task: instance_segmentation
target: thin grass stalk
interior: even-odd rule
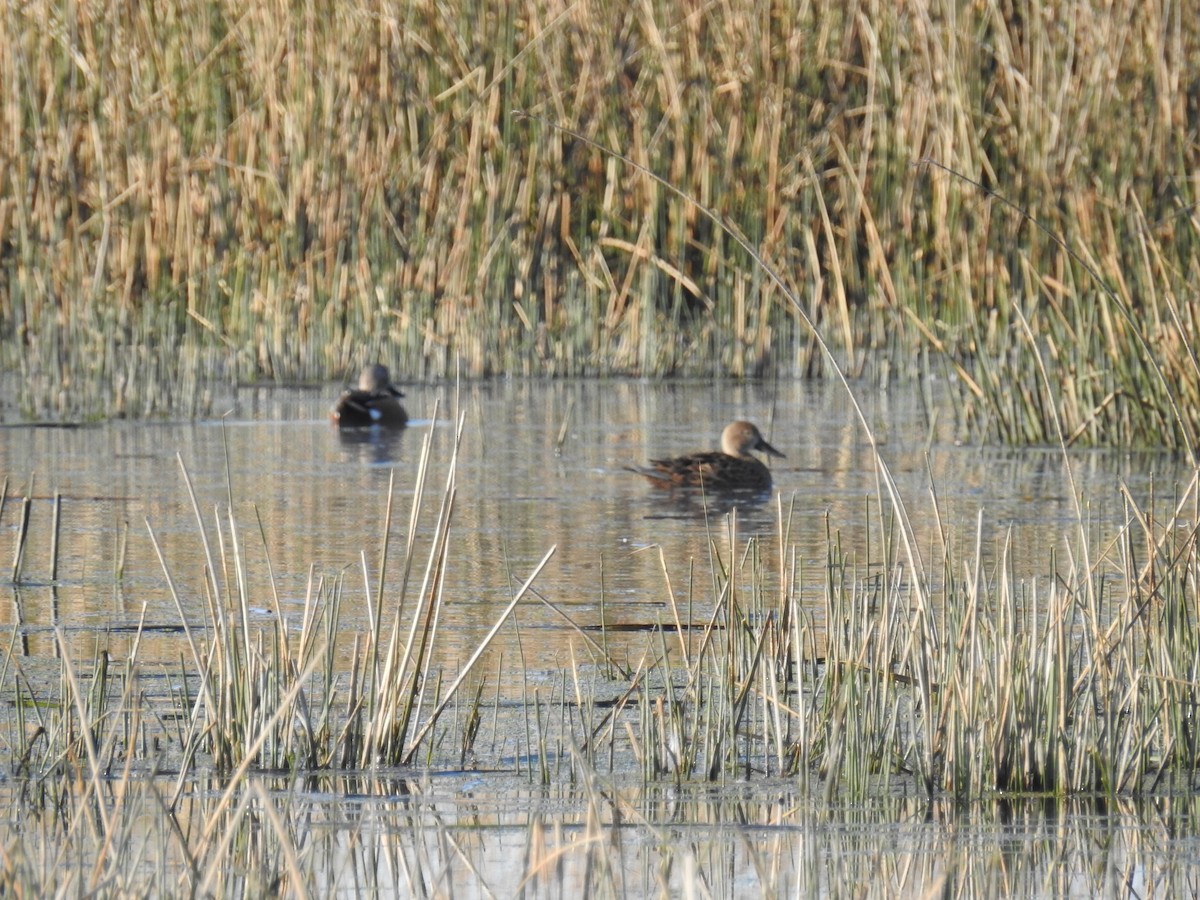
[[[682,708],[685,699],[677,698],[674,674],[664,630],[658,628],[663,687],[661,694],[655,699],[652,714],[645,717],[653,732],[646,744],[647,750],[652,756],[653,777],[665,773],[673,774],[678,782],[691,768],[684,756],[685,750],[679,725],[685,714]]]
[[[454,508],[454,499],[458,462],[458,453],[462,445],[462,434],[466,416],[460,415],[455,430],[454,444],[451,449],[437,520],[433,527],[433,536],[427,558],[416,610],[412,615],[412,621],[401,657],[401,671],[408,671],[419,622],[427,602],[432,599],[434,581],[438,580],[440,572],[439,563],[444,563],[446,539],[450,531],[451,513]],[[409,541],[416,530],[416,503],[414,498],[414,515],[409,527]],[[421,474],[425,474],[427,467],[422,459]],[[402,604],[397,606],[397,618],[403,611]],[[407,597],[407,590],[402,590],[401,600]],[[406,566],[406,588],[407,582],[409,562]],[[424,489],[424,478],[419,482]],[[422,457],[427,450],[422,447]]]
[[[613,668],[607,661],[611,659],[609,652],[608,635],[608,617],[605,607],[606,593],[606,557],[601,551],[599,566],[599,593],[598,597],[600,636],[600,641],[598,649],[602,658],[606,660],[606,675],[611,676]],[[628,678],[630,672],[624,667],[619,667],[623,677]],[[689,617],[689,630],[692,621]]]
[[[787,637],[791,644],[791,655],[794,663],[787,680],[794,686],[796,710],[795,715],[795,732],[789,735],[790,752],[794,755],[794,774],[801,779],[803,787],[807,788],[807,773],[812,769],[811,745],[812,739],[809,733],[809,727],[816,704],[815,686],[810,687],[808,658],[812,660],[811,671],[815,672],[819,655],[814,645],[811,649],[811,657],[805,654],[805,633],[812,635],[812,630],[806,623],[806,615],[798,602],[799,590],[790,599],[790,605],[796,606],[796,611],[789,617],[790,627]],[[801,585],[803,576],[802,570],[793,584]],[[813,697],[811,709],[806,694]],[[812,640],[815,645],[815,635]]]
[[[134,682],[138,671],[137,662],[144,633],[148,603],[143,602],[134,636],[133,643],[127,656],[122,677],[127,687]],[[127,745],[136,746],[136,729],[128,723],[130,712],[128,698],[123,698],[120,708],[121,713],[126,720],[126,726],[124,739]]]
[[[252,636],[248,628],[248,614],[244,609],[243,594],[238,585],[241,576],[240,561],[236,546],[236,532],[232,529],[227,538],[218,509],[213,509],[225,589],[226,606],[216,608],[216,620],[221,626],[215,629],[219,637],[217,659],[218,666],[219,705],[215,712],[216,734],[221,738],[221,755],[225,767],[232,767],[236,759],[246,754],[246,748],[253,739],[256,711],[253,701],[253,676],[251,668],[253,657]],[[243,628],[237,628],[237,618],[243,618]]]
[[[892,768],[890,758],[892,733],[898,704],[895,666],[897,638],[892,635],[896,631],[903,631],[898,610],[902,601],[896,598],[885,577],[882,584],[874,579],[861,585],[864,621],[872,621],[870,633],[863,636],[863,662],[869,687],[870,704],[863,710],[862,723],[870,736],[864,750],[872,775],[889,775]],[[897,576],[896,584],[902,580]]]
[[[116,583],[121,584],[124,579],[129,530],[128,520],[122,523],[116,542],[115,552],[113,556],[114,564],[113,576]]]
[[[227,785],[215,807],[205,824],[200,840],[201,849],[208,846],[229,804],[234,791],[242,787],[244,778],[256,759],[258,753],[270,738],[277,723],[285,717],[293,713],[292,703],[303,688],[305,682],[311,675],[320,661],[320,657],[318,653],[309,662],[298,678],[293,681],[268,719],[260,725],[236,769],[229,776]]]
[[[12,738],[8,743],[17,762],[14,767],[15,773],[20,774],[27,766],[31,742],[26,736],[24,716],[24,706],[22,702],[18,673],[13,672],[14,696],[14,709],[16,713],[15,729]],[[9,680],[9,668],[15,658],[15,652],[17,648],[19,628],[15,627],[10,630],[10,635],[5,654],[0,659],[0,684],[7,684]]]
[[[432,663],[432,649],[436,644],[444,597],[444,575],[446,563],[445,549],[438,562],[439,575],[434,586],[435,594],[428,606],[429,621],[426,627],[422,629],[422,645],[417,655],[418,682],[422,689],[417,692],[416,704],[412,709],[411,718],[415,721],[420,720],[427,696],[424,686],[430,683],[430,667]],[[439,671],[438,683],[440,687],[441,676]],[[406,725],[409,718],[406,714]]]
[[[786,758],[785,749],[788,739],[780,712],[781,702],[780,685],[777,668],[772,665],[762,666],[762,684],[761,691],[762,717],[764,724],[763,740],[765,749],[773,752],[775,775],[783,775],[786,768]],[[771,657],[778,656],[780,645],[787,642],[786,632],[781,635],[777,627],[771,632]],[[771,756],[768,751],[766,771],[769,775]]]
[[[1014,718],[1015,709],[1029,702],[1021,693],[1028,663],[1029,647],[1024,630],[1020,627],[1018,604],[1009,566],[1002,564],[1000,568],[998,619],[995,631],[999,652],[988,656],[993,659],[994,692],[989,753],[990,774],[988,779],[1000,790],[1012,783],[1013,763],[1019,747],[1025,739],[1018,731]],[[1003,555],[1004,562],[1012,558],[1012,529],[1008,530]]]
[[[344,768],[349,768],[355,761],[360,760],[365,752],[363,738],[364,728],[362,723],[366,701],[362,695],[363,691],[362,683],[364,678],[359,645],[360,639],[356,634],[351,659],[351,668],[347,690],[345,710],[345,723],[334,747],[340,747],[340,765]]]
[[[792,626],[792,616],[797,610],[792,601],[796,583],[794,570],[795,560],[795,549],[791,542],[793,518],[795,510],[796,495],[793,491],[785,519],[783,493],[779,491],[774,498],[777,542],[776,551],[779,564],[776,607],[779,615],[778,625],[781,635],[788,635]],[[780,653],[778,661],[786,673],[788,666],[787,655],[791,645],[785,637],[779,647]],[[792,562],[789,567],[789,558]]]
[[[736,689],[732,695],[731,712],[732,733],[736,735],[741,728],[743,719],[750,708],[749,702],[753,688],[773,624],[773,619],[769,615],[759,626],[758,634],[754,636],[748,662],[740,673],[740,684],[736,684]],[[751,756],[748,752],[747,759]]]
[[[549,768],[546,735],[549,728],[548,724],[543,718],[546,714],[544,705],[541,701],[540,691],[535,688],[534,693],[534,714],[535,732],[537,736],[535,753],[539,775],[539,783],[544,787],[549,786],[551,777]],[[549,702],[553,703],[553,696]]]
[[[415,543],[427,480],[432,447],[433,430],[431,429],[424,435],[413,485],[414,492],[406,535],[403,572],[398,589],[400,611],[402,611],[404,601],[408,594],[408,589],[415,552]],[[431,420],[436,424],[439,411],[439,404],[435,400]]]
[[[544,567],[556,551],[557,544],[549,549],[536,566],[503,612],[472,654],[441,700],[407,746],[402,757],[402,764],[408,764],[426,735],[436,723],[439,717],[475,664],[487,649],[493,639]]]
[[[229,535],[229,548],[232,553],[234,584],[236,589],[232,593],[232,597],[236,602],[235,614],[240,621],[240,628],[229,629],[232,637],[238,629],[241,633],[241,666],[243,671],[250,672],[254,670],[254,662],[258,656],[255,652],[253,641],[254,632],[251,627],[250,616],[250,594],[240,535],[231,505],[228,509],[226,517]],[[242,701],[247,712],[253,710],[254,704],[251,696],[243,694]],[[250,681],[239,679],[234,684],[250,687]],[[230,657],[236,659],[236,652]]]
[[[639,689],[635,709],[637,714],[636,723],[625,721],[626,734],[632,754],[640,773],[640,783],[642,790],[646,790],[656,776],[651,756],[654,745],[650,722],[651,710],[645,681],[641,681]]]
[[[257,505],[255,504],[253,509],[263,552],[263,557],[267,571],[267,583],[271,592],[272,606],[275,624],[280,634],[286,635],[287,627],[279,597],[273,563],[272,562],[269,544],[267,540],[265,527]],[[282,655],[286,656],[286,652]]]
[[[380,611],[372,597],[376,592],[372,587],[367,555],[365,550],[359,550],[359,561],[363,582],[363,593],[366,600],[365,606],[367,610],[369,634],[379,638],[382,631],[382,625],[379,616]],[[377,640],[375,645],[380,647],[383,641]]]
[[[373,623],[381,621],[383,598],[383,587],[386,581],[387,560],[391,529],[395,479],[395,468],[389,471],[389,479],[383,529],[378,567],[379,573],[375,599],[371,613],[371,618]]]
[[[685,669],[690,667],[688,648],[683,627],[664,554],[663,547],[658,545],[659,560],[666,584],[666,593],[673,620],[675,626],[680,647],[680,651],[683,663]]]
[[[210,646],[204,666],[197,669],[201,687],[193,701],[189,704],[185,695],[183,707],[189,714],[186,720],[188,724],[187,732],[180,742],[182,763],[176,781],[175,789],[168,807],[172,812],[176,809],[186,787],[193,762],[200,750],[202,742],[206,740],[211,744],[213,740],[208,734],[209,730],[216,727],[211,721],[211,714],[207,717],[210,721],[206,724],[200,710],[216,709],[216,701],[208,690],[209,675],[219,652],[218,646],[215,641]],[[186,692],[187,676],[186,671],[181,671],[181,682]]]
[[[528,696],[529,686],[529,676],[526,652],[523,635],[518,616],[512,616],[512,631],[516,645],[516,654],[521,663],[521,722],[527,747],[532,746]],[[517,584],[517,579],[512,569],[511,559],[508,553],[506,542],[502,540],[501,553],[504,569],[505,583],[511,585]],[[520,760],[518,756],[517,773],[520,771]],[[496,696],[500,696],[498,687]]]
[[[329,636],[326,646],[323,680],[326,685],[333,686],[335,678],[336,650],[340,629],[343,582],[340,577],[333,578],[329,584],[325,578],[318,579],[314,593],[312,584],[313,570],[310,565],[309,585],[306,591],[305,611],[296,658],[298,662],[314,656],[321,632]],[[334,698],[331,693],[326,700],[326,709],[331,711]],[[320,597],[325,597],[325,602],[318,605]],[[357,664],[357,652],[351,657]],[[319,615],[321,624],[317,625]]]
[[[1074,602],[1051,583],[1052,599],[1050,607],[1054,616],[1048,634],[1044,671],[1047,718],[1044,729],[1040,733],[1046,736],[1047,744],[1042,751],[1046,782],[1061,792],[1065,785],[1062,779],[1069,777],[1068,773],[1084,774],[1090,766],[1070,769],[1066,755],[1072,749],[1062,741],[1052,739],[1064,733],[1067,726],[1074,678],[1068,663],[1071,657],[1070,627],[1069,623]],[[1089,706],[1107,699],[1088,690],[1084,695]]]
[[[97,889],[102,870],[106,865],[117,870],[118,875],[130,863],[135,861],[129,858],[131,854],[122,851],[123,847],[117,843],[117,834],[115,829],[107,833],[103,845],[98,849],[89,882],[93,890]],[[131,774],[136,748],[136,741],[126,739],[124,765],[121,775],[117,781],[117,800],[111,812],[110,822],[117,823],[124,821],[123,813],[132,788]],[[127,682],[120,708],[128,709],[137,681],[131,677]],[[109,745],[102,754],[108,757],[119,737],[115,729],[108,738]],[[133,666],[136,659],[136,653],[131,656],[130,665]],[[138,712],[134,709],[135,727]]]
[[[400,644],[400,621],[398,608],[392,631],[386,666],[374,690],[392,699],[391,703],[399,703],[399,708],[393,713],[373,718],[379,728],[386,725],[389,734],[395,736],[396,746],[390,750],[385,750],[378,731],[364,743],[374,755],[384,751],[388,758],[402,752],[404,737],[408,732],[414,705],[419,706],[423,686],[419,675],[424,666],[431,624],[435,615],[442,569],[445,565],[447,541],[452,515],[457,455],[461,440],[464,417],[460,416],[453,450],[448,468],[445,488],[416,609],[412,614],[411,624],[402,648]]]
[[[473,756],[475,743],[482,718],[481,714],[483,695],[486,685],[485,679],[481,678],[474,694],[471,698],[459,731],[460,736],[459,767],[465,769],[468,764],[468,760]]]
[[[516,616],[513,620],[514,631],[517,637],[519,655],[522,662],[521,699],[521,730],[518,734],[515,774],[520,774],[523,759],[527,778],[532,780],[533,772],[533,728],[531,712],[530,687],[524,644],[521,638],[521,631]],[[520,740],[523,736],[525,752],[520,752]]]
[[[402,672],[398,675],[400,650],[399,645],[400,622],[398,614],[394,618],[391,632],[392,636],[378,681],[367,688],[370,708],[362,743],[364,757],[358,765],[366,766],[380,758],[391,758],[396,740],[400,704],[407,702],[404,687],[413,680]]]
[[[593,658],[599,657],[608,672],[616,671],[624,678],[629,678],[629,672],[607,653],[605,644],[598,642],[593,638],[559,605],[551,601],[543,594],[534,588],[530,588],[531,595],[565,622],[568,627],[583,641]],[[603,613],[603,601],[601,597],[599,621],[602,639],[605,633],[605,621]],[[510,574],[510,582],[514,578]]]
[[[209,583],[211,608],[214,609],[219,605],[222,594],[217,576],[218,570],[214,562],[211,546],[204,524],[204,517],[201,513],[198,501],[188,472],[181,453],[176,454],[197,524],[206,562],[206,569]],[[214,616],[212,621],[216,621],[218,617]]]
[[[573,641],[567,643],[570,656],[570,665],[569,669],[574,696],[576,713],[578,717],[580,730],[585,737],[581,746],[572,739],[571,747],[583,755],[587,764],[594,767],[595,753],[586,736],[591,735],[594,729],[595,707],[595,691],[585,692],[581,683],[579,668],[575,653],[575,645]],[[0,672],[0,683],[2,683],[2,672]],[[572,768],[572,778],[574,773]]]
[[[59,649],[63,675],[67,689],[80,724],[79,730],[87,759],[90,778],[86,783],[85,793],[82,801],[86,803],[87,797],[95,795],[96,801],[96,817],[102,827],[102,836],[107,837],[112,831],[112,825],[104,804],[99,801],[102,793],[103,775],[97,747],[95,743],[95,735],[82,690],[70,659],[70,652],[61,628],[55,628],[56,643]]]
[[[689,682],[689,689],[693,687],[700,677],[701,667],[699,660],[704,659],[707,653],[713,652],[712,644],[716,641],[715,635],[730,628],[732,617],[729,608],[729,599],[732,593],[732,582],[727,578],[720,587],[716,595],[713,609],[705,623],[699,647],[692,657],[694,661],[689,671],[695,676]]]
[[[191,653],[193,663],[197,672],[203,671],[200,654],[176,587],[170,568],[167,564],[156,535],[148,518],[145,520],[148,534],[167,583],[168,589],[172,597],[186,639]],[[206,681],[202,679],[200,684],[205,685]]]

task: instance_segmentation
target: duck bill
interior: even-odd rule
[[[775,448],[764,439],[754,448],[770,456],[781,458],[786,458],[785,454]]]

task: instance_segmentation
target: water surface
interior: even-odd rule
[[[724,511],[666,495],[624,468],[655,457],[717,447],[720,429],[735,417],[752,419],[788,458],[771,460],[776,495],[765,504],[739,506],[735,536],[762,535],[765,551],[777,554],[780,517],[814,590],[819,587],[833,531],[843,551],[859,562],[880,559],[880,479],[869,447],[840,386],[799,382],[749,384],[624,381],[543,382],[498,381],[461,386],[408,386],[411,427],[398,434],[341,434],[328,425],[326,414],[338,387],[241,391],[223,419],[193,422],[111,422],[74,428],[19,426],[0,428],[0,470],[9,478],[0,559],[14,560],[21,498],[32,493],[29,540],[1,624],[23,627],[30,653],[49,653],[49,627],[92,633],[132,627],[143,614],[151,625],[177,625],[179,616],[148,534],[153,530],[190,613],[203,614],[204,545],[183,475],[187,470],[213,547],[233,517],[252,578],[253,607],[298,612],[313,578],[344,578],[349,602],[342,611],[347,624],[367,623],[363,599],[379,574],[390,480],[394,479],[387,579],[399,577],[423,441],[431,441],[430,479],[417,531],[431,531],[450,463],[457,414],[465,418],[451,531],[454,550],[445,591],[463,647],[472,647],[537,561],[553,546],[558,550],[536,584],[541,593],[585,623],[610,622],[654,622],[668,608],[665,559],[678,603],[699,593],[688,586],[711,570],[713,550],[730,552]],[[935,573],[943,537],[962,558],[976,551],[993,563],[1007,542],[1017,575],[1045,575],[1079,533],[1078,510],[1098,543],[1128,520],[1120,485],[1142,503],[1168,502],[1187,475],[1171,457],[1089,450],[1071,455],[1077,506],[1060,451],[960,446],[950,416],[930,417],[915,391],[862,390],[866,411],[907,510],[924,563]],[[536,603],[517,616],[527,627],[546,627],[529,667],[556,666],[570,632]],[[56,581],[50,579],[54,495],[62,497]],[[416,534],[417,561],[428,546],[428,533]]]

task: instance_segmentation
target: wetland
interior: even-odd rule
[[[1191,663],[1195,638],[1167,632],[1181,599],[1167,591],[1130,610],[1125,579],[1147,591],[1147,554],[1191,553],[1196,498],[1190,469],[1169,453],[984,449],[955,441],[956,424],[926,404],[938,391],[873,390],[866,410],[900,495],[925,580],[913,585],[895,514],[879,501],[879,470],[840,386],[817,382],[653,381],[609,379],[405,385],[411,425],[402,432],[340,433],[325,418],[339,386],[243,389],[221,419],[4,427],[0,465],[9,474],[1,520],[5,559],[20,560],[7,587],[4,718],[9,875],[30,884],[85,885],[100,870],[124,888],[210,893],[493,893],[734,893],[923,893],[937,886],[1085,896],[1193,884],[1198,873],[1191,775],[1170,718],[1187,719],[1145,674],[1147,653]],[[716,446],[722,421],[751,417],[786,458],[772,460],[773,494],[728,506],[657,490],[623,467],[666,454]],[[38,870],[48,852],[71,864]]]
[[[1200,19],[1167,0],[1117,10],[1076,3],[716,3],[496,2],[83,4],[29,0],[0,14],[0,590],[0,892],[7,895],[1170,896],[1198,894],[1194,785],[1200,752],[1196,462],[1200,460],[1199,137]],[[625,467],[715,447],[723,426],[744,418],[786,457],[769,459],[772,491],[752,498],[656,491]],[[328,407],[364,364],[385,362],[404,390],[409,428],[388,433],[333,430]]]

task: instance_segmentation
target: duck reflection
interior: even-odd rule
[[[401,456],[401,444],[406,431],[376,426],[360,428],[337,428],[336,433],[340,443],[348,455],[354,454],[360,462],[370,465],[385,465],[397,462]]]
[[[736,511],[741,527],[754,531],[766,530],[773,527],[775,520],[772,491],[736,490],[727,489],[705,493],[700,491],[674,491],[658,493],[651,497],[654,510],[646,515],[646,519],[701,519],[718,520]]]

